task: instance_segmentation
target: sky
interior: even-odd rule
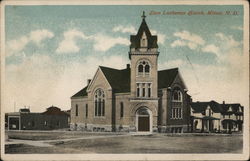
[[[248,80],[248,55],[243,53],[243,7],[239,5],[227,5],[223,6],[209,5],[160,5],[147,6],[131,5],[107,5],[103,6],[95,5],[62,6],[58,5],[48,6],[23,6],[5,5],[5,111],[16,111],[22,107],[29,107],[34,112],[42,112],[51,105],[56,106],[64,110],[70,109],[71,105],[70,97],[87,85],[87,79],[92,79],[99,65],[120,69],[125,68],[129,61],[128,54],[130,42],[130,35],[136,34],[141,22],[141,14],[145,11],[147,23],[152,34],[157,35],[160,54],[158,60],[158,66],[159,70],[178,67],[188,89],[188,93],[192,96],[193,101],[207,101],[214,100],[219,102],[238,103],[247,106],[249,101]],[[187,13],[191,11],[199,12],[203,11],[204,15],[184,15],[162,14],[173,11]],[[207,15],[207,11],[222,12],[223,15]],[[149,14],[154,12],[161,12],[157,15]],[[230,11],[229,15],[223,14]]]

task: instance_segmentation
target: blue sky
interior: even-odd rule
[[[116,68],[124,68],[129,61],[128,56],[130,35],[136,33],[140,25],[142,10],[147,14],[146,21],[152,33],[158,35],[158,42],[160,54],[159,59],[159,69],[179,67],[182,75],[194,100],[209,100],[213,99],[218,101],[237,102],[248,104],[248,98],[241,98],[238,94],[247,96],[246,85],[247,70],[242,70],[247,67],[245,56],[243,52],[243,7],[239,5],[217,6],[190,5],[134,6],[129,5],[115,6],[90,6],[85,5],[81,6],[5,6],[6,54],[6,86],[7,96],[6,102],[12,111],[14,101],[18,107],[30,106],[33,111],[42,111],[51,104],[64,109],[70,109],[70,96],[85,86],[88,78],[93,76],[99,64]],[[202,11],[206,13],[211,10],[219,12],[237,11],[239,15],[148,15],[152,11],[162,12],[167,11]],[[230,96],[226,93],[233,91],[239,93]],[[244,84],[238,85],[239,81]]]

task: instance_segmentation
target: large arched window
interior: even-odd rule
[[[95,116],[104,116],[105,114],[105,95],[103,90],[101,89],[97,89],[95,92],[94,103],[95,101]]]
[[[137,75],[142,76],[146,76],[150,74],[150,65],[148,61],[144,60],[143,60],[139,62],[137,68],[138,68],[137,72],[138,71]]]
[[[180,89],[175,89],[172,94],[172,98],[171,103],[172,107],[171,112],[171,119],[182,119],[183,111],[183,97],[182,93]]]

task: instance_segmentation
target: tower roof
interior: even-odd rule
[[[146,35],[148,40],[148,48],[158,48],[157,40],[157,36],[155,35],[151,35],[151,33],[145,19],[146,18],[145,13],[143,10],[142,21],[138,31],[136,35],[131,35],[130,39],[131,45],[130,47],[133,48],[139,48],[140,46],[140,40],[144,32],[145,32]]]

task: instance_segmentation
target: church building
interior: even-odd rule
[[[92,80],[88,80],[87,86],[82,89],[71,97],[71,130],[92,131],[100,131],[155,132],[169,132],[176,133],[187,132],[189,128],[190,111],[189,107],[190,101],[190,97],[187,93],[187,88],[179,71],[177,68],[162,70],[158,71],[158,58],[159,54],[157,40],[157,35],[152,35],[146,22],[144,12],[141,24],[136,35],[130,35],[130,47],[128,56],[130,60],[125,69],[117,69],[101,66],[99,66]]]

